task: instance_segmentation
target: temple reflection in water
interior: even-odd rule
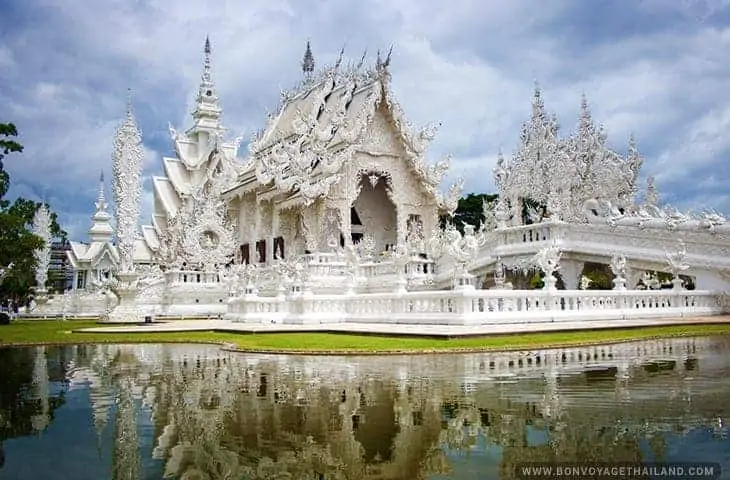
[[[4,464],[0,473],[38,475],[42,462],[28,465],[27,458],[44,458],[74,478],[87,478],[62,452],[84,442],[83,430],[96,440],[83,448],[97,452],[82,467],[106,469],[106,477],[116,479],[160,478],[205,479],[369,479],[514,478],[514,464],[532,461],[589,461],[694,460],[723,461],[730,470],[730,443],[726,421],[730,413],[730,339],[724,337],[666,339],[593,347],[522,352],[418,356],[350,357],[252,355],[222,351],[215,347],[168,345],[115,345],[0,349],[0,442]],[[76,437],[59,440],[72,411],[88,412],[75,420]]]

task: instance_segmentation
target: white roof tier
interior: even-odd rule
[[[167,218],[170,218],[174,217],[178,210],[180,205],[180,199],[174,187],[169,179],[164,177],[153,177],[154,192],[156,203],[162,207]],[[164,212],[156,211],[157,215]]]

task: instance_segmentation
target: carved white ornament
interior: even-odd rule
[[[52,242],[51,227],[52,219],[49,211],[45,204],[39,207],[34,216],[32,227],[33,233],[42,239],[43,245],[34,251],[34,257],[36,261],[35,272],[35,278],[38,290],[44,291],[46,282],[48,278],[48,270],[50,263]]]
[[[118,128],[114,138],[113,165],[114,178],[113,183],[113,192],[115,205],[116,232],[118,241],[117,246],[119,254],[119,272],[132,272],[134,268],[133,258],[134,248],[138,233],[138,226],[140,211],[141,189],[141,178],[143,154],[141,134],[131,108],[131,101],[127,107],[125,119]]]
[[[632,136],[629,141],[629,152],[625,158],[607,148],[604,128],[594,125],[586,98],[582,99],[580,120],[576,131],[566,138],[560,138],[557,119],[546,111],[540,90],[536,88],[533,100],[531,120],[523,125],[520,145],[510,165],[505,165],[501,153],[494,171],[495,181],[502,201],[511,203],[513,222],[522,223],[519,212],[522,200],[529,199],[546,207],[544,211],[533,210],[529,216],[533,224],[547,218],[552,220],[585,221],[584,204],[591,199],[600,199],[622,209],[632,205],[636,194],[638,174],[643,161],[637,150]],[[504,215],[505,205],[500,205],[500,214]]]

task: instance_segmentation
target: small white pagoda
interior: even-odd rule
[[[111,222],[113,216],[107,211],[108,205],[105,197],[104,186],[104,177],[102,172],[99,184],[97,199],[95,203],[96,210],[92,218],[92,224],[88,232],[89,243],[71,241],[67,256],[74,273],[72,289],[85,289],[87,285],[107,281],[119,260],[118,253],[113,243],[114,229]]]

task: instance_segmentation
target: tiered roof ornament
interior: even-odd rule
[[[89,242],[97,242],[106,243],[112,240],[114,232],[111,222],[111,215],[107,212],[108,204],[105,197],[104,186],[104,175],[102,170],[100,175],[97,199],[95,203],[95,212],[92,218],[92,225],[88,232]]]
[[[204,47],[204,64],[195,109],[192,115],[194,119],[194,125],[192,130],[205,131],[218,131],[220,128],[220,117],[222,111],[214,82],[212,76],[212,49],[210,39],[206,36]]]

